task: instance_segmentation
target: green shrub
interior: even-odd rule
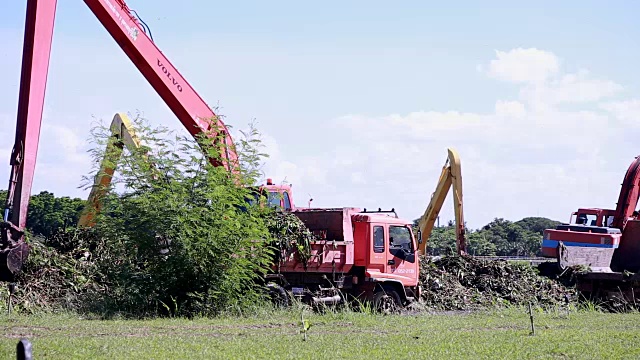
[[[120,159],[105,151],[105,145],[114,139],[106,126],[99,125],[92,130],[94,175],[105,157],[117,170],[101,203],[102,207],[92,228],[62,230],[42,241],[32,240],[32,254],[20,279],[14,302],[16,309],[57,309],[62,308],[105,315],[143,316],[166,315],[175,316],[213,315],[264,301],[260,281],[275,255],[270,245],[274,242],[264,219],[273,216],[274,210],[246,200],[254,198],[251,186],[257,183],[262,160],[266,155],[260,152],[259,134],[253,126],[236,143],[239,161],[232,165],[238,174],[232,175],[222,167],[213,166],[209,159],[220,160],[219,151],[205,135],[195,140],[188,136],[176,135],[164,128],[151,128],[145,120],[139,117],[134,120],[136,133],[145,146],[137,150],[125,151]],[[40,304],[32,306],[32,299],[40,297]],[[86,178],[89,187],[93,182],[93,175]]]

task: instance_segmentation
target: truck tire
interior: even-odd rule
[[[402,303],[401,299],[399,295],[395,290],[387,288],[382,288],[375,292],[373,300],[373,305],[375,310],[381,313],[386,314],[390,314],[397,313],[402,307]]]
[[[291,307],[291,299],[288,292],[281,286],[277,284],[273,283],[269,283],[265,286],[267,287],[269,297],[276,307]]]

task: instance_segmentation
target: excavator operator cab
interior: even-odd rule
[[[594,227],[610,227],[613,220],[614,214],[613,210],[593,208],[587,209],[580,209],[572,214],[570,224],[581,225]],[[575,223],[573,219],[575,215]]]
[[[269,206],[279,207],[285,211],[291,211],[294,209],[293,202],[291,195],[291,190],[290,186],[284,185],[275,185],[270,177],[269,179],[268,177],[266,185],[261,186],[262,190],[266,192],[267,202]]]
[[[289,195],[287,191],[281,192],[277,190],[270,190],[267,197],[269,206],[280,207],[286,211],[290,211],[292,209]]]
[[[258,203],[261,196],[265,197],[267,206],[280,208],[285,211],[292,211],[294,208],[292,198],[290,194],[291,190],[289,186],[282,186],[274,185],[271,179],[267,179],[267,184],[252,189],[251,196],[247,198],[247,202],[252,205]]]

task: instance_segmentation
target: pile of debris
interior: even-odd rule
[[[88,232],[81,230],[74,230],[57,232],[49,239],[45,239],[39,236],[34,236],[29,240],[30,252],[24,267],[17,277],[11,301],[12,309],[24,313],[36,313],[43,310],[50,311],[56,311],[64,309],[79,309],[84,301],[82,296],[103,290],[103,286],[94,280],[99,271],[95,258],[86,247],[79,246],[78,237],[89,239]],[[7,311],[9,292],[0,292],[0,310]]]
[[[263,218],[269,231],[273,238],[274,246],[277,250],[274,259],[274,264],[286,258],[295,253],[306,268],[307,263],[311,256],[311,247],[310,242],[316,239],[312,232],[309,230],[301,219],[291,213],[277,210],[265,214]]]
[[[536,268],[527,263],[511,263],[504,260],[488,260],[475,258],[468,256],[446,256],[448,257],[422,258],[421,263],[420,282],[422,286],[422,299],[428,308],[440,310],[470,310],[484,308],[531,304],[544,307],[561,305],[571,303],[577,300],[577,293],[575,289],[560,281],[541,276]]]

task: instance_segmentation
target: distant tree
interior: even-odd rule
[[[467,234],[467,251],[470,255],[479,256],[496,256],[496,245],[487,239],[484,233],[476,231]]]
[[[527,217],[520,220],[515,223],[528,231],[542,235],[545,229],[552,229],[556,227],[561,222],[542,217]]]
[[[496,248],[495,255],[502,256],[535,256],[540,254],[540,249],[542,237],[542,230],[548,226],[552,226],[553,221],[542,218],[526,218],[515,223],[501,218],[495,218],[493,221],[486,225],[479,231],[490,243],[494,244]],[[534,229],[535,231],[529,230]]]
[[[446,226],[434,226],[434,227],[428,239],[426,247],[427,254],[432,256],[441,255],[452,255],[456,253],[457,247],[455,221],[453,220],[448,220]],[[413,220],[414,233],[417,233],[420,218]],[[465,222],[465,230],[468,235],[472,231],[467,228]]]
[[[456,235],[454,226],[447,226],[443,227],[435,227],[430,235],[427,245],[427,253],[430,255],[452,255],[456,253]]]
[[[27,218],[27,230],[35,235],[41,235],[47,238],[51,237],[55,232],[75,226],[86,201],[79,198],[71,198],[67,196],[57,197],[52,193],[47,191],[42,191],[38,194],[34,195],[30,197]],[[6,200],[7,190],[0,190],[0,200],[4,202]]]
[[[53,193],[47,191],[43,191],[38,194],[31,197],[29,207],[27,222],[27,227],[34,235],[41,235],[47,238],[51,237],[56,231],[64,230],[70,227],[75,227],[78,221],[81,212],[85,205],[86,201],[78,198],[62,197],[55,197]]]

